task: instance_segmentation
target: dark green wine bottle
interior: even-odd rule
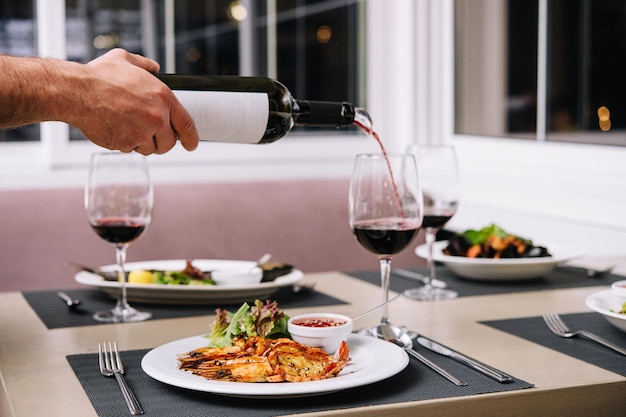
[[[173,90],[178,99],[193,117],[201,140],[216,142],[249,143],[271,143],[281,138],[295,126],[330,127],[339,128],[353,125],[356,117],[362,124],[371,125],[371,120],[366,111],[346,102],[332,102],[296,100],[285,86],[279,82],[268,78],[256,77],[157,74],[156,76]]]

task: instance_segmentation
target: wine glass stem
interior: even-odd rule
[[[435,264],[433,257],[434,244],[436,239],[436,229],[432,228],[426,228],[425,233],[425,238],[427,246],[428,252],[427,264],[428,270],[428,276],[425,281],[425,286],[428,291],[432,288],[432,282],[435,278],[436,275]]]
[[[383,295],[383,303],[387,302],[389,298],[390,270],[391,272],[391,258],[385,257],[381,257],[379,263],[380,261],[381,280],[381,284]],[[388,314],[388,304],[384,304],[382,310],[381,323],[385,324],[389,323]]]
[[[121,244],[123,245],[116,245],[116,259],[118,266],[118,280],[120,287],[120,293],[119,297],[117,301],[117,308],[121,311],[126,311],[129,307],[127,300],[126,277],[125,268],[127,245]]]

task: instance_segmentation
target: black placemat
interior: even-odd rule
[[[533,384],[517,379],[510,383],[501,384],[460,364],[445,357],[423,350],[419,351],[469,384],[467,386],[457,387],[412,358],[406,369],[387,380],[365,386],[323,395],[293,399],[242,399],[182,389],[158,382],[143,372],[140,366],[141,360],[148,350],[121,351],[128,382],[139,400],[147,417],[173,416],[198,417],[217,416],[221,417],[251,415],[257,417],[282,415],[336,409],[340,409],[432,399],[456,397],[530,388]],[[98,415],[102,417],[127,416],[128,411],[115,379],[102,377],[98,371],[97,354],[68,355],[67,359],[91,401]],[[380,366],[384,366],[384,358],[381,358]]]
[[[105,324],[91,318],[95,312],[112,308],[115,304],[115,300],[103,292],[97,289],[73,289],[64,291],[71,297],[80,299],[82,303],[78,308],[71,310],[58,297],[55,291],[31,291],[21,293],[48,329],[101,324]],[[141,310],[146,310],[153,313],[152,320],[206,315],[213,314],[216,308],[236,309],[245,301],[250,303],[255,300],[243,300],[237,304],[173,305],[134,303],[130,305]],[[316,306],[345,304],[344,301],[314,290],[305,290],[295,293],[290,286],[279,288],[270,298],[277,301],[282,308],[311,307]]]
[[[626,357],[594,342],[581,338],[563,338],[552,334],[541,317],[528,317],[507,320],[487,321],[481,323],[541,345],[626,377]],[[600,315],[596,313],[576,313],[560,315],[568,327],[575,330],[582,329],[588,330],[618,345],[626,348],[626,334],[616,328]]]
[[[460,297],[531,291],[559,289],[596,286],[609,286],[613,282],[625,279],[624,276],[609,274],[596,278],[589,278],[584,271],[557,268],[545,276],[535,279],[516,281],[478,281],[465,279],[458,276],[445,266],[437,266],[437,278],[446,282],[449,287],[457,291]],[[392,274],[390,284],[391,291],[399,292],[422,285],[421,284]],[[373,284],[380,286],[380,271],[358,271],[347,273],[350,275]],[[423,275],[427,273],[425,268],[412,270]]]

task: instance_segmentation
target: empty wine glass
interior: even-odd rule
[[[383,302],[388,301],[390,269],[392,257],[406,248],[417,235],[422,222],[422,195],[419,184],[417,170],[413,155],[406,154],[400,155],[363,154],[356,157],[353,173],[351,179],[349,195],[349,223],[358,242],[366,249],[379,256]],[[384,328],[391,326],[388,315],[388,306],[384,305],[382,309],[380,324],[373,328],[362,331],[377,337],[382,337]]]
[[[415,156],[420,178],[420,184],[422,188],[424,205],[424,215],[422,227],[425,231],[425,237],[428,250],[427,266],[429,271],[424,287],[405,290],[405,296],[417,300],[436,300],[457,298],[457,292],[447,288],[435,288],[431,284],[436,277],[436,270],[433,258],[433,250],[437,231],[445,225],[455,213],[458,205],[460,190],[456,154],[453,146],[443,145],[411,145],[407,151]]]
[[[85,208],[89,223],[97,234],[103,239],[115,245],[120,293],[115,307],[110,310],[98,312],[94,315],[95,320],[107,322],[134,322],[146,320],[153,314],[136,310],[127,303],[126,290],[126,275],[124,267],[127,249],[130,243],[139,237],[150,223],[153,204],[153,190],[146,158],[138,153],[128,153],[108,152],[94,154],[91,160],[85,194]]]

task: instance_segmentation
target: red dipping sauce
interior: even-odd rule
[[[293,321],[293,324],[296,325],[306,327],[313,327],[317,328],[328,327],[338,327],[347,323],[343,320],[339,320],[331,318],[317,318],[311,317],[313,318],[305,318]]]

